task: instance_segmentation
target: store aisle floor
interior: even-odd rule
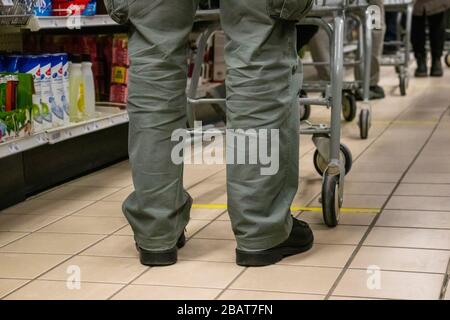
[[[188,229],[189,242],[179,253],[180,262],[174,266],[163,268],[147,268],[139,264],[130,228],[121,213],[121,203],[133,188],[128,162],[124,162],[48,191],[0,213],[0,298],[11,299],[333,299],[440,299],[450,299],[450,290],[445,291],[445,278],[449,270],[450,248],[450,97],[450,72],[442,79],[412,79],[407,97],[401,97],[396,89],[397,79],[392,69],[383,69],[383,84],[387,90],[388,98],[373,104],[374,123],[368,140],[360,140],[356,123],[344,124],[343,139],[353,152],[355,163],[346,183],[345,212],[340,226],[335,229],[326,229],[318,211],[321,180],[314,169],[312,161],[314,146],[308,137],[301,137],[301,188],[295,200],[295,214],[310,222],[315,232],[316,244],[312,252],[287,259],[277,265],[263,268],[242,268],[234,264],[235,243],[226,210],[225,167],[220,165],[187,166],[185,182],[196,203]],[[313,120],[326,120],[327,111],[313,109]],[[77,288],[77,275],[81,276],[81,286]]]

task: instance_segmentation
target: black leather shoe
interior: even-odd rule
[[[417,61],[417,68],[415,72],[415,77],[427,77],[428,75],[427,65],[426,60],[425,58],[418,58]]]
[[[147,250],[140,248],[136,243],[136,248],[140,255],[140,260],[141,264],[148,266],[166,266],[175,264],[177,261],[177,256],[178,250],[184,247],[186,243],[186,239],[185,232],[183,231],[174,247],[170,249],[161,251],[153,251]],[[193,201],[191,197],[189,197],[188,200],[183,207],[178,210],[178,212],[189,209],[190,211]]]
[[[245,251],[236,249],[236,263],[241,266],[252,267],[258,267],[271,265],[280,261],[284,258],[290,256],[305,252],[311,249],[313,245],[314,239],[312,231],[307,223],[293,218],[293,226],[290,234],[287,240],[273,248],[261,251]]]
[[[374,86],[370,86],[369,96],[369,100],[385,99],[385,92],[383,88],[380,86],[376,85]],[[360,88],[359,90],[356,90],[355,95],[357,101],[363,101],[364,99],[363,92]]]
[[[432,65],[430,73],[431,78],[432,77],[442,77],[443,75],[443,71],[441,59],[436,58],[432,60]]]

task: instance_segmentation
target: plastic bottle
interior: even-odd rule
[[[81,57],[78,55],[74,55],[72,58],[72,62],[70,66],[69,74],[69,104],[70,102],[69,113],[71,122],[77,122],[83,120],[85,112],[85,101],[84,84],[82,70]]]
[[[83,55],[82,70],[84,83],[85,105],[85,114],[88,119],[91,119],[95,117],[95,103],[96,105],[95,96],[95,86],[93,73],[92,68],[92,64],[90,61],[90,55]]]
[[[63,109],[64,94],[63,71],[62,59],[58,54],[51,55],[52,66],[51,73],[52,71],[51,83],[52,87],[53,97],[50,102],[50,106],[52,113],[53,121],[53,125],[56,127],[65,126],[65,113]]]
[[[51,108],[52,104],[54,100],[51,79],[51,55],[40,55],[40,64],[41,86],[41,100],[43,123],[43,128],[48,129],[53,127],[53,116]]]

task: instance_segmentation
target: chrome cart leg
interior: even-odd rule
[[[187,108],[187,119],[189,128],[193,128],[195,119],[195,113],[194,106],[188,101],[191,99],[195,99],[197,94],[198,84],[201,74],[202,67],[204,56],[206,49],[208,40],[215,31],[219,29],[219,25],[212,24],[202,33],[198,42],[198,46],[197,51],[195,58],[194,67],[190,84],[187,94],[188,99]]]
[[[340,158],[340,150],[341,126],[340,126],[342,106],[342,94],[344,73],[343,66],[344,19],[342,15],[339,15],[334,18],[333,25],[334,34],[332,38],[332,44],[330,45],[332,58],[331,61],[331,88],[332,94],[330,136],[329,154],[330,158],[329,164],[323,177],[322,196],[322,202],[323,216],[325,224],[330,227],[334,227],[338,225],[340,217],[340,208],[342,207],[343,199],[345,172],[345,165]]]
[[[399,78],[400,84],[400,92],[402,96],[406,96],[407,92],[407,89],[409,85],[409,74],[408,70],[410,61],[410,39],[411,35],[412,23],[413,10],[414,6],[413,4],[409,4],[406,9],[406,28],[404,38],[404,62],[402,66],[400,66]]]
[[[364,39],[363,43],[364,53],[364,65],[363,88],[363,102],[361,105],[361,110],[359,118],[359,122],[360,134],[361,139],[367,139],[369,131],[371,124],[372,112],[370,102],[370,83],[371,69],[372,47],[372,29],[371,31],[372,12],[368,8],[365,13],[365,20],[363,24],[363,29]]]

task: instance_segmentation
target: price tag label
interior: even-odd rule
[[[12,6],[14,5],[13,0],[1,0],[1,4],[4,6]]]

